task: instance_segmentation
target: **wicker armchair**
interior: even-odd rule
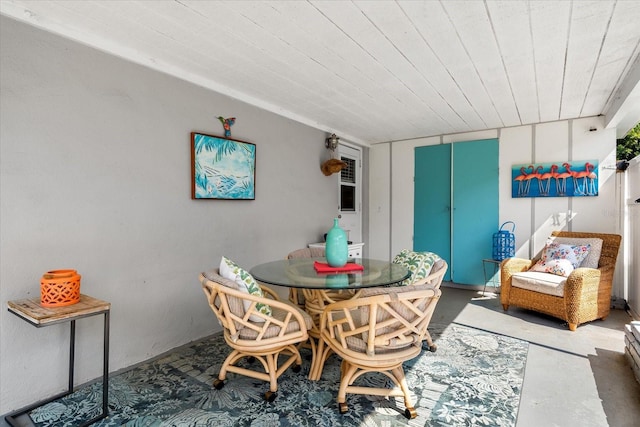
[[[617,256],[622,236],[612,234],[559,231],[553,231],[551,237],[568,238],[597,238],[602,239],[602,249],[597,268],[576,268],[566,279],[562,295],[553,295],[533,290],[512,286],[513,275],[530,269],[538,260],[539,256],[531,260],[516,258],[505,259],[501,264],[501,302],[505,311],[512,305],[539,312],[562,319],[567,322],[570,330],[575,331],[578,325],[593,320],[606,318],[610,311],[610,301],[613,278]]]
[[[306,313],[294,305],[279,301],[276,293],[266,287],[261,287],[266,297],[255,296],[239,290],[235,282],[221,277],[217,269],[200,274],[200,280],[209,304],[223,328],[225,341],[233,350],[225,360],[213,385],[217,390],[223,387],[227,372],[232,372],[270,382],[270,387],[263,397],[271,403],[275,398],[277,390],[277,380],[286,369],[295,363],[294,371],[299,372],[302,360],[296,345],[309,339],[307,331],[312,327],[312,320]],[[265,372],[251,370],[236,365],[242,358],[257,359]],[[257,304],[268,304],[273,314],[267,316],[256,309]],[[278,367],[278,358],[282,354],[289,357]]]
[[[402,366],[403,362],[410,360],[421,353],[423,341],[441,291],[428,285],[387,288],[385,293],[369,297],[360,297],[329,304],[322,314],[320,327],[323,343],[343,359],[341,366],[341,380],[337,400],[340,413],[347,413],[346,393],[385,396],[403,396],[406,409],[404,415],[410,419],[417,415],[412,402]],[[394,389],[379,387],[366,387],[353,384],[360,376],[372,372],[379,372],[387,376],[395,385]]]

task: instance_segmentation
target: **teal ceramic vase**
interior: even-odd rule
[[[335,218],[333,227],[328,232],[326,238],[325,256],[326,256],[328,264],[332,267],[341,267],[346,264],[348,256],[348,245],[346,233],[339,225],[338,218]]]
[[[347,274],[332,274],[327,276],[325,284],[327,288],[347,288],[349,285],[349,278]]]

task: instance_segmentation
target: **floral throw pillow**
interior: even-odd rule
[[[550,242],[545,247],[542,253],[541,259],[531,268],[531,271],[543,272],[568,277],[574,269],[579,267],[583,260],[588,256],[590,249],[590,245],[574,245],[562,244]]]
[[[572,264],[569,260],[565,259],[554,259],[545,261],[539,260],[530,270],[539,272],[550,273],[556,275],[567,277],[573,272],[574,268]]]
[[[434,263],[441,258],[436,254],[431,252],[419,252],[411,251],[407,249],[403,249],[400,253],[395,256],[393,263],[402,265],[409,269],[411,276],[399,285],[404,286],[409,285],[427,277],[430,273]]]
[[[221,260],[219,270],[221,276],[234,281],[238,285],[238,289],[243,292],[257,296],[264,297],[262,290],[253,277],[245,270],[240,267],[234,262],[223,256]],[[256,311],[268,316],[272,316],[272,311],[269,305],[261,303],[256,303]],[[250,320],[263,323],[264,319],[255,315],[251,315]],[[249,308],[251,304],[251,301],[244,300],[243,302],[245,310]]]
[[[554,243],[550,243],[546,245],[541,258],[541,261],[545,262],[551,260],[565,259],[571,262],[574,269],[579,267],[582,262],[588,255],[590,248],[590,244],[582,245],[573,245]]]
[[[589,253],[585,258],[580,265],[580,267],[593,268],[597,270],[602,250],[603,240],[599,238],[585,238],[563,237],[556,237],[552,236],[547,239],[547,244],[554,243],[570,245],[590,245]]]

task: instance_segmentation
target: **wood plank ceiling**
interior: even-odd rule
[[[640,1],[177,1],[43,1],[3,0],[0,4],[1,13],[198,84],[359,143],[366,144],[607,114],[624,86],[636,87],[640,45]]]

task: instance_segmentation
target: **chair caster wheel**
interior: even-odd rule
[[[217,379],[215,381],[214,379],[213,385],[216,390],[219,390],[223,388],[225,384],[223,380]]]
[[[417,413],[415,409],[413,408],[406,408],[404,412],[404,416],[408,419],[412,419],[417,417]]]
[[[246,359],[247,363],[250,364],[254,363],[255,361],[255,357],[253,356],[248,356]]]
[[[277,395],[277,392],[267,391],[264,395],[265,400],[270,403],[274,401]]]
[[[437,348],[438,348],[436,344],[434,344],[430,346],[429,345],[428,350],[431,352],[436,352]]]
[[[344,414],[348,412],[348,407],[346,403],[338,403],[339,408],[339,412],[342,414]]]
[[[295,365],[292,367],[292,371],[295,373],[297,373],[301,371],[301,365]]]

